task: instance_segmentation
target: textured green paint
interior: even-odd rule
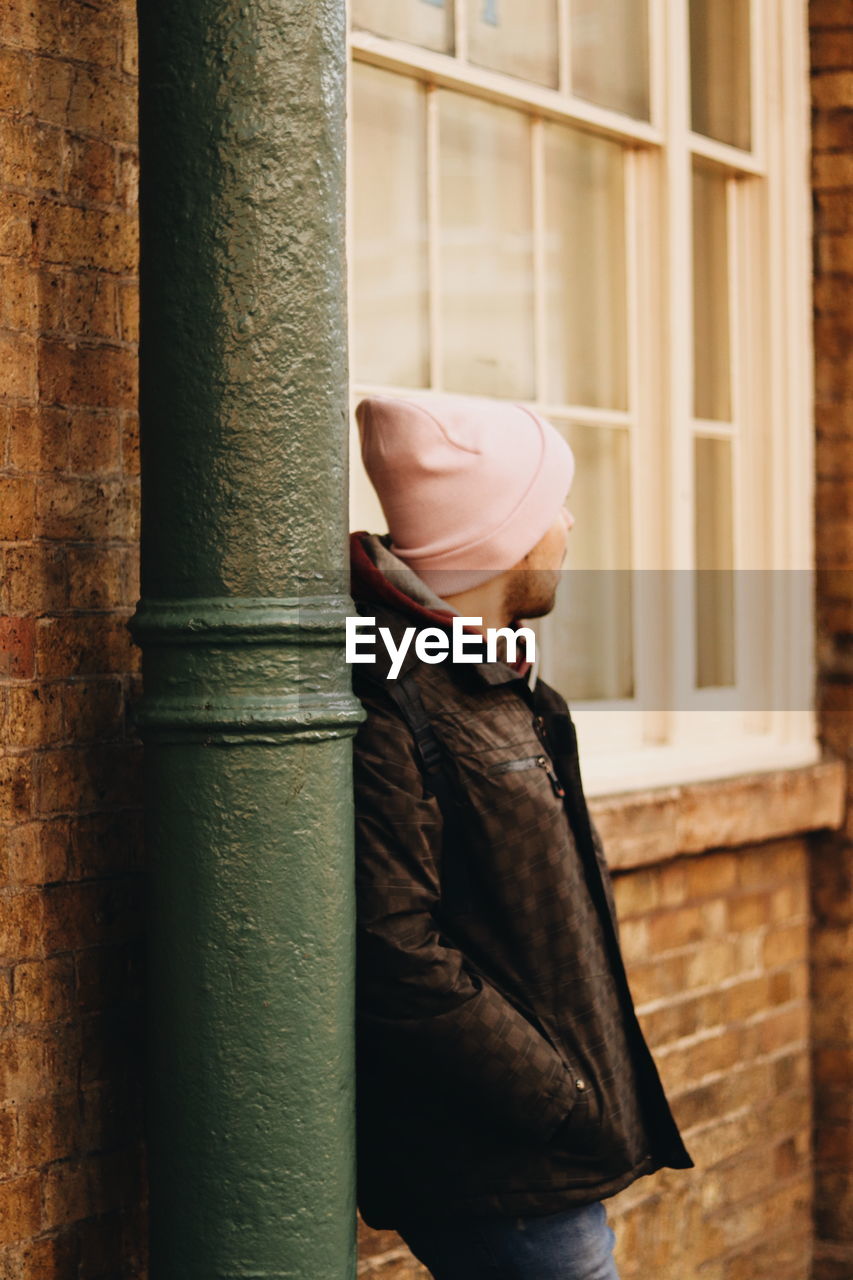
[[[347,1280],[355,1274],[353,1145],[351,736],[361,715],[343,658],[343,618],[346,611],[346,378],[344,270],[344,2],[327,0],[141,0],[141,101],[143,596],[132,626],[143,648],[145,695],[136,715],[146,742],[146,814],[149,861],[149,1156],[151,1199],[151,1280]]]
[[[144,510],[148,548],[143,579],[143,598],[231,595],[280,598],[293,594],[294,576],[340,563],[345,477],[345,432],[344,183],[345,41],[344,0],[141,0],[140,19],[144,409],[147,416]]]

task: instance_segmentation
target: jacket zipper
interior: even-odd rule
[[[502,762],[492,766],[489,770],[489,774],[496,775],[511,772],[517,772],[536,767],[540,768],[546,773],[555,796],[563,799],[565,792],[548,757],[544,755],[538,755],[511,761]]]
[[[550,746],[545,729],[545,721],[541,715],[533,715],[533,727],[546,752],[550,751]],[[565,798],[565,790],[559,780],[549,755],[547,759],[549,770],[549,776],[554,794],[560,798]]]

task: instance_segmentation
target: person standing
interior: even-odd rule
[[[574,456],[553,425],[522,405],[447,394],[423,399],[368,397],[356,409],[364,463],[388,521],[388,535],[351,535],[352,594],[358,612],[400,643],[407,627],[449,631],[456,616],[464,617],[473,660],[422,660],[411,644],[394,680],[378,646],[375,662],[353,665],[353,684],[366,712],[354,743],[357,905],[358,1197],[367,1225],[396,1229],[437,1280],[618,1280],[604,1200],[661,1167],[692,1168],[635,1013],[621,955],[613,895],[602,843],[584,801],[574,724],[564,699],[521,657],[491,658],[477,639],[481,627],[515,628],[552,610],[573,519],[565,504],[574,476]]]

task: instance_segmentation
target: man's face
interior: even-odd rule
[[[575,519],[564,505],[544,536],[518,564],[507,575],[504,601],[507,612],[513,619],[529,619],[545,616],[553,609],[559,580],[559,573],[568,548],[568,536]]]

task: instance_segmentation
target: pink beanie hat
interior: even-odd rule
[[[511,568],[533,548],[550,527],[566,497],[574,475],[574,458],[568,445],[551,424],[524,406],[490,399],[457,395],[437,395],[421,402],[380,396],[363,399],[356,409],[364,464],[382,505],[392,539],[391,549],[439,596],[470,589]]]

